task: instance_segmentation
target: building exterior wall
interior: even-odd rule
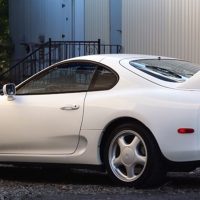
[[[94,40],[101,39],[101,42],[109,44],[110,42],[110,23],[109,12],[110,0],[9,0],[9,10],[11,37],[15,47],[13,57],[13,64],[23,58],[29,53],[34,50],[37,46],[43,42],[47,42],[49,38],[56,41],[65,41],[76,40],[80,41],[89,40],[89,41]],[[31,51],[26,51],[28,49]]]
[[[200,16],[200,0],[123,0],[122,3],[123,14],[122,29],[122,44],[124,48],[124,52],[129,53],[136,53],[151,54],[175,57],[192,61],[196,63],[200,63]]]
[[[110,15],[110,44],[115,45],[121,45],[122,33],[122,0],[110,0],[109,17]]]
[[[40,35],[45,35],[48,41],[49,36],[54,40],[56,40],[66,37],[65,39],[71,39],[71,24],[72,20],[71,1],[65,0],[24,0],[10,0],[10,20],[11,34],[16,33],[11,36],[15,37],[15,35],[19,37],[20,40],[30,42],[38,42]]]
[[[72,35],[72,39],[78,41],[84,41],[85,39],[85,0],[73,0],[73,7],[74,11],[72,12],[74,12],[73,21],[74,26]]]
[[[16,0],[9,0],[9,14],[10,28],[12,40],[15,46],[14,58],[17,60],[22,58],[27,54],[26,49],[24,44],[29,44],[30,47],[35,47],[33,46],[43,42],[47,42],[49,38],[59,41],[64,40],[72,40],[72,23],[73,19],[72,12],[72,1],[70,0]]]
[[[110,29],[109,10],[109,0],[85,0],[85,40],[94,40],[101,39],[102,42],[105,43],[109,44],[110,40]]]

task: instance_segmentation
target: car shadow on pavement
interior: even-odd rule
[[[109,178],[107,174],[103,172],[95,170],[81,169],[72,168],[64,167],[42,167],[38,166],[31,167],[15,166],[10,165],[6,166],[0,166],[0,179],[2,180],[13,181],[37,183],[60,184],[86,185],[97,185],[106,186],[108,185],[113,187],[116,186]],[[169,173],[166,179],[166,183],[158,188],[161,190],[165,190],[166,188],[181,189],[191,189],[189,188],[200,190],[200,171],[187,173]]]
[[[0,179],[6,180],[17,181],[29,182],[44,183],[51,183],[80,184],[85,185],[83,184],[92,185],[113,185],[106,173],[100,171],[94,170],[80,169],[64,167],[31,167],[15,166],[10,165],[6,166],[0,166]]]

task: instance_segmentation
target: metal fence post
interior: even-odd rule
[[[102,40],[98,39],[98,49],[97,53],[100,54],[101,54],[101,41]]]
[[[49,65],[51,65],[51,61],[52,57],[51,52],[51,44],[52,46],[51,42],[52,42],[51,38],[49,38]]]

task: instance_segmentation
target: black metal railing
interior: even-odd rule
[[[47,67],[52,64],[62,60],[67,59],[78,56],[88,55],[95,54],[120,53],[121,49],[121,45],[109,45],[101,44],[100,39],[96,41],[52,41],[50,38],[49,41],[43,44],[39,47],[6,71],[0,74],[0,86],[8,82],[12,82],[18,84],[39,71]]]

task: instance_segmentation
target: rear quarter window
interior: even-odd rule
[[[96,71],[93,79],[92,84],[90,88],[90,92],[91,91],[108,90],[112,88],[116,85],[118,81],[118,77],[116,73],[109,69],[99,66]]]

